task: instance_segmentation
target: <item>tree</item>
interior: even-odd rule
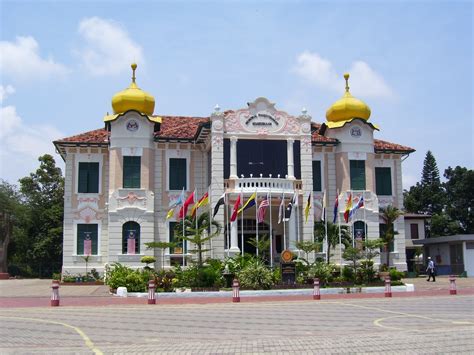
[[[161,259],[162,269],[164,269],[164,253],[165,249],[169,248],[173,248],[176,247],[176,243],[172,242],[149,242],[145,244],[148,250],[149,249],[156,248],[160,250],[161,250]]]
[[[0,258],[0,273],[8,273],[8,251],[10,242],[13,236],[13,229],[20,206],[20,198],[15,186],[10,184],[5,181],[1,180],[0,185]]]
[[[452,222],[456,222],[461,232],[467,234],[474,234],[474,170],[469,170],[460,166],[456,166],[453,170],[450,166],[444,171],[444,176],[447,180],[444,186],[447,194],[446,213]]]
[[[327,222],[328,246],[328,254],[327,261],[329,264],[331,255],[330,251],[334,249],[339,243],[339,226],[330,222]],[[324,243],[325,239],[325,224],[322,222],[317,222],[314,227],[315,231],[315,237],[316,241],[320,243]],[[341,238],[342,244],[346,247],[350,246],[352,242],[350,234],[346,226],[341,226]]]
[[[386,256],[387,267],[390,267],[390,244],[394,241],[395,235],[399,234],[394,229],[394,223],[399,217],[403,215],[403,212],[396,207],[392,206],[391,204],[386,207],[380,209],[380,215],[384,221],[386,226],[385,231],[383,231],[381,235],[381,239],[383,240]]]
[[[221,224],[214,220],[210,221],[210,217],[208,211],[198,216],[197,219],[197,223],[195,218],[188,216],[184,219],[184,237],[183,234],[183,218],[180,222],[176,224],[175,231],[178,239],[188,241],[195,245],[195,250],[191,251],[198,255],[197,265],[200,270],[203,265],[203,254],[211,249],[204,249],[204,245],[206,242],[219,235],[221,230]],[[213,233],[211,227],[215,227]]]
[[[308,266],[310,266],[309,258],[309,254],[314,252],[318,252],[319,251],[321,247],[321,243],[320,242],[316,242],[310,241],[304,240],[306,241],[296,241],[295,245],[297,249],[303,251],[305,254],[305,258],[298,258],[300,259]]]
[[[62,255],[63,210],[64,182],[60,168],[56,167],[54,159],[51,155],[46,154],[38,158],[40,165],[38,169],[27,177],[20,179],[20,191],[27,209],[28,221],[25,238],[17,243],[15,252],[18,261],[31,266],[39,276],[45,276],[60,270]]]
[[[427,213],[431,215],[442,212],[446,199],[446,195],[440,180],[439,172],[436,161],[431,151],[428,151],[425,156],[422,173],[421,181],[404,193],[404,204],[406,211],[414,213]]]
[[[255,247],[258,252],[259,252],[259,256],[261,260],[265,261],[268,254],[269,254],[270,242],[268,235],[265,235],[267,234],[259,236],[258,242],[256,237],[249,238],[249,244]]]

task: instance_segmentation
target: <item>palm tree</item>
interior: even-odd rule
[[[391,205],[387,205],[389,206],[380,209],[380,216],[384,221],[386,226],[385,230],[381,234],[381,238],[383,242],[385,250],[386,256],[387,267],[390,268],[390,243],[392,243],[395,237],[399,233],[394,230],[394,223],[399,217],[403,215],[403,211],[399,210],[398,208]]]
[[[328,249],[328,254],[327,261],[329,265],[331,255],[330,251],[335,248],[336,245],[339,244],[339,225],[327,221]],[[324,222],[316,222],[314,227],[315,231],[315,238],[316,242],[323,243],[325,240],[325,226]],[[340,226],[341,234],[341,239],[343,246],[347,247],[351,246],[351,239],[350,234],[346,226]]]
[[[204,249],[204,244],[208,241],[220,234],[222,228],[219,222],[211,220],[208,212],[203,212],[197,219],[187,215],[184,221],[184,237],[183,234],[183,219],[176,224],[175,228],[175,232],[178,239],[188,241],[195,245],[196,249],[190,252],[196,253],[198,256],[197,265],[200,270],[203,265],[203,254],[211,249]],[[215,232],[212,232],[213,228]]]

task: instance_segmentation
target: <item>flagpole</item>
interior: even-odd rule
[[[183,206],[182,207],[183,211],[182,216],[182,233],[183,237],[182,242],[182,263],[183,269],[185,266],[185,238],[184,240],[185,234],[185,230],[184,221],[185,217],[184,208],[184,203],[186,202],[183,202]]]
[[[326,191],[325,189],[323,196],[323,210],[325,225],[325,233],[326,251],[326,263],[328,263],[329,259],[329,255],[328,234],[327,215],[326,201]]]
[[[258,189],[256,189],[255,194],[256,194],[255,199],[255,205],[256,209],[255,213],[256,221],[256,239],[257,243],[256,252],[257,258],[259,255],[259,250],[258,245],[259,239],[258,222]]]
[[[296,242],[299,242],[300,238],[300,232],[299,215],[299,191],[297,188],[296,207],[297,207],[295,213],[296,211],[296,215],[297,231]],[[298,251],[298,258],[299,256],[299,249]],[[295,246],[296,248],[296,243]]]
[[[244,235],[243,214],[244,214],[242,210],[241,217],[241,245],[242,249],[241,251],[241,255],[244,256]],[[243,206],[243,192],[242,183],[241,185],[241,196],[240,201],[241,199],[241,203]],[[238,209],[240,209],[239,207]],[[237,212],[238,214],[238,211]]]
[[[207,190],[208,198],[208,202],[209,208],[208,206],[209,214],[209,220],[210,222],[209,231],[212,235],[212,224],[213,220],[212,213],[212,206],[210,202],[210,191],[208,186],[208,192]],[[212,241],[213,237],[209,239],[211,259],[213,259],[214,252],[213,251],[213,245]]]
[[[349,212],[349,220],[348,220],[351,233],[352,239],[352,247],[355,248],[355,237],[354,232],[353,219],[351,215],[350,210],[352,210],[353,198],[352,199],[353,193],[352,189],[351,191],[350,189],[351,197],[351,204]]]
[[[285,205],[284,200],[285,202],[285,194],[283,191],[283,195],[281,203],[279,208],[281,208],[281,204],[283,204],[282,218],[284,233],[283,248],[281,249],[286,250],[286,230],[285,213]]]
[[[366,248],[366,260],[367,258],[367,247],[368,237],[367,232],[368,232],[367,228],[366,217],[366,200],[364,196],[364,191],[363,194],[364,199],[363,203],[363,206],[362,206],[364,209],[363,213],[364,227],[364,236]]]
[[[227,231],[226,235],[227,243],[227,257],[231,256],[230,255],[230,233],[231,233],[230,229],[231,227],[229,218],[228,214],[227,195],[226,191],[224,191],[224,201],[225,215],[225,219],[227,226]]]
[[[338,223],[339,241],[340,260],[340,271],[341,277],[343,273],[342,258],[342,242],[341,227],[341,223],[339,209],[339,194],[337,195],[338,201],[338,206],[337,211]]]
[[[270,229],[269,233],[270,247],[270,267],[273,268],[273,242],[272,223],[272,199],[271,188],[270,186],[269,193],[269,207]]]

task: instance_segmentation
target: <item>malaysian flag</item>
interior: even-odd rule
[[[269,207],[269,203],[268,194],[260,203],[258,209],[257,215],[258,223],[260,223],[264,222],[265,218],[265,215],[267,207]]]

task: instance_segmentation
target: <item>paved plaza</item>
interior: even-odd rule
[[[325,300],[312,301],[206,304],[105,306],[101,307],[0,308],[0,354],[42,353],[47,354],[95,354],[182,353],[196,354],[211,353],[215,354],[228,353],[388,353],[427,354],[474,353],[474,296],[469,295],[427,297]]]

